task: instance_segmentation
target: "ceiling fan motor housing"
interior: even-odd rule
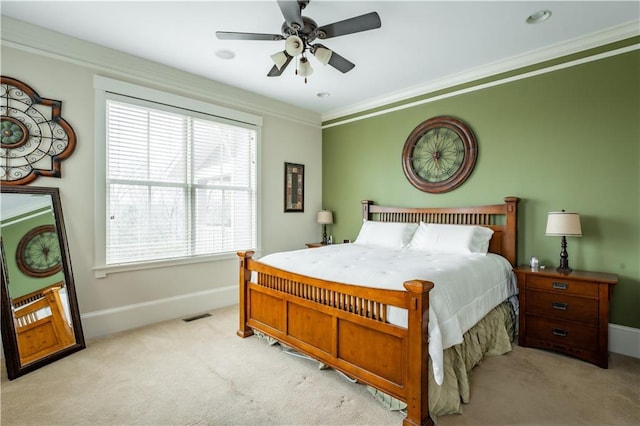
[[[302,18],[304,25],[301,29],[297,30],[289,26],[286,21],[282,25],[281,32],[285,38],[294,35],[296,35],[303,39],[307,43],[309,43],[316,39],[316,37],[323,39],[325,35],[322,31],[318,32],[317,30],[318,26],[316,22],[311,18],[304,16]]]

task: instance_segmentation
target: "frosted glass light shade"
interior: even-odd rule
[[[285,49],[288,54],[293,57],[297,56],[297,55],[301,54],[304,48],[304,44],[301,38],[297,36],[289,36],[285,42]]]
[[[301,59],[300,57],[298,72],[301,77],[306,77],[312,74],[313,73],[313,69],[307,59],[307,58],[303,57]]]
[[[561,211],[563,212],[549,212],[548,217],[546,231],[546,236],[563,236],[582,237],[581,223],[579,214]]]
[[[285,63],[286,63],[288,58],[285,52],[278,52],[272,55],[271,56],[271,57],[276,67],[277,67],[279,71]]]
[[[324,48],[319,47],[314,50],[314,54],[317,60],[324,65],[328,64],[331,58],[333,52],[331,50]]]

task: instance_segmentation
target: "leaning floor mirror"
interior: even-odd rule
[[[78,307],[58,188],[0,186],[0,193],[2,266],[1,277],[2,340],[7,370],[7,377],[11,380],[84,348],[85,344]]]

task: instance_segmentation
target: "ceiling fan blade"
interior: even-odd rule
[[[277,34],[269,34],[253,33],[233,32],[217,31],[215,36],[219,39],[224,40],[258,40],[275,41],[284,40],[284,36]]]
[[[278,0],[277,2],[288,26],[295,29],[300,29],[304,27],[304,23],[301,14],[301,8],[298,1],[284,0]]]
[[[279,68],[275,65],[272,68],[267,75],[269,77],[273,77],[280,76],[286,68],[293,58],[287,54],[287,58],[283,65]]]
[[[372,12],[367,14],[362,15],[341,21],[319,27],[317,31],[319,39],[324,39],[334,37],[375,29],[381,27],[381,21],[377,12]]]
[[[333,51],[330,59],[328,64],[332,66],[343,73],[347,73],[348,72],[355,67],[355,64],[351,62],[345,58],[339,55],[334,51]]]
[[[354,64],[334,51],[327,49],[324,45],[320,44],[315,44],[312,51],[315,56],[317,48],[321,48],[329,50],[332,53],[327,63],[329,65],[330,65],[343,73],[347,73],[356,66]]]

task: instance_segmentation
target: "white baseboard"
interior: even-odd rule
[[[609,351],[615,353],[621,354],[637,358],[640,358],[640,329],[614,324],[609,324]]]
[[[119,307],[117,308],[91,312],[81,315],[83,330],[86,340],[159,322],[173,319],[204,312],[238,303],[238,287],[234,285],[200,292]]]

